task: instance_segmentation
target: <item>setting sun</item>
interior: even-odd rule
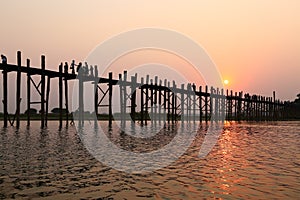
[[[229,84],[229,81],[228,80],[224,80],[224,84],[227,85]]]

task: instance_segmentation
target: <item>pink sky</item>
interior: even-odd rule
[[[1,22],[0,53],[7,55],[9,63],[15,63],[16,51],[21,50],[24,58],[30,58],[33,65],[39,66],[40,57],[41,53],[46,55],[48,69],[57,69],[61,61],[84,60],[90,52],[100,43],[112,36],[125,31],[146,27],[156,27],[174,30],[186,35],[195,41],[205,49],[217,66],[223,79],[228,79],[230,83],[228,88],[237,91],[242,90],[248,92],[271,96],[274,89],[277,93],[277,97],[283,100],[293,100],[300,91],[299,77],[300,73],[300,1],[296,0],[286,1],[282,0],[216,1],[204,1],[200,0],[190,1],[158,0],[146,1],[135,0],[131,1],[113,0],[107,1],[89,0],[85,1],[73,0],[58,1],[48,0],[29,0],[25,1],[11,0],[1,1],[1,10],[0,14]]]

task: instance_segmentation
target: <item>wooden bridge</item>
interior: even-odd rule
[[[30,66],[30,60],[27,58],[26,66],[22,66],[21,59],[21,52],[17,51],[17,65],[8,64],[4,63],[0,64],[0,69],[3,75],[3,97],[4,127],[8,127],[8,121],[13,126],[15,122],[18,129],[20,125],[21,83],[21,73],[27,74],[27,110],[29,111],[32,104],[40,104],[41,128],[47,126],[49,107],[50,83],[53,78],[59,78],[59,126],[61,129],[64,118],[67,125],[70,121],[68,113],[63,113],[63,109],[69,111],[68,88],[68,80],[78,80],[78,97],[79,102],[78,115],[79,125],[84,125],[84,100],[83,96],[84,88],[84,82],[89,82],[94,85],[94,109],[97,117],[99,107],[108,107],[108,116],[109,126],[111,126],[114,119],[112,109],[113,87],[118,85],[120,93],[120,114],[118,119],[124,124],[130,115],[132,122],[140,121],[141,125],[147,125],[148,120],[171,123],[178,121],[199,122],[234,120],[262,121],[269,120],[279,120],[284,118],[284,105],[282,101],[275,99],[275,91],[272,97],[266,97],[235,92],[206,86],[202,87],[191,84],[177,86],[175,82],[171,82],[167,80],[159,80],[157,76],[152,79],[148,76],[142,77],[140,82],[137,81],[137,73],[128,80],[127,73],[119,74],[119,80],[113,79],[113,75],[110,71],[108,78],[98,77],[98,71],[96,67],[91,75],[84,72],[83,68],[78,69],[78,74],[68,72],[68,68],[63,70],[63,64],[61,63],[58,71],[46,70],[45,56],[41,56],[41,64],[40,68]],[[9,119],[8,111],[8,80],[7,75],[12,72],[17,72],[16,83],[16,110],[13,120]],[[40,95],[40,102],[35,102],[31,101],[31,83]],[[31,76],[40,76],[40,83],[35,83]],[[137,93],[139,93],[140,101],[140,107],[137,112]],[[30,112],[27,112],[27,125],[30,126]],[[101,89],[101,84],[105,84],[108,86],[106,90]],[[108,105],[104,105],[104,98],[108,98]],[[65,99],[65,106],[63,106],[63,99]]]

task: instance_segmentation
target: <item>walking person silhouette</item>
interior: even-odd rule
[[[7,64],[7,59],[5,55],[1,54],[2,64]]]
[[[70,67],[71,71],[72,69],[72,74],[75,74],[75,69],[76,63],[75,65],[75,60],[72,60]]]

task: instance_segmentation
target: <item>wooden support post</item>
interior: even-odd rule
[[[267,102],[268,116],[268,121],[270,121],[271,117],[271,108],[270,101],[270,97],[267,98]]]
[[[199,89],[199,94],[200,92],[199,97],[199,120],[201,124],[202,122],[203,115],[202,102],[202,86],[200,86]]]
[[[237,120],[240,121],[241,120],[242,108],[242,98],[243,92],[239,92],[238,100],[237,111]]]
[[[62,84],[63,86],[62,73],[62,67],[63,69],[62,62],[59,66],[59,129],[63,128],[62,127],[62,112],[63,108],[62,104],[64,103],[62,103],[63,97],[62,99],[63,93],[63,88]]]
[[[145,102],[145,125],[147,125],[148,115],[149,117],[148,108],[149,93],[149,75],[147,75],[146,78],[146,92],[145,97],[146,95]]]
[[[258,121],[257,120],[258,116],[258,108],[257,104],[258,106],[257,99],[257,95],[254,95],[254,103],[253,101],[254,105],[254,120]]]
[[[271,96],[269,99],[270,115],[270,121],[274,120],[273,119],[273,99]]]
[[[144,88],[143,90],[144,83],[144,79],[142,76],[141,81],[141,87],[140,92],[141,90],[140,94],[141,93],[140,95],[141,99],[140,98],[141,102],[141,106],[140,115],[141,125],[145,124],[144,123]]]
[[[262,117],[263,107],[262,98],[264,97],[260,96],[259,97],[259,121],[262,121]]]
[[[244,94],[243,99],[244,104],[243,111],[243,120],[247,120],[248,110],[248,101],[246,97],[247,94]]]
[[[252,117],[252,97],[249,93],[247,96],[248,102],[248,120],[250,121]]]
[[[119,82],[120,86],[119,84],[120,96],[120,122],[122,126],[123,120],[123,85],[122,74],[119,74]]]
[[[124,85],[123,86],[123,112],[122,119],[124,126],[126,123],[126,118],[127,102],[127,88],[126,90],[127,86],[126,88],[127,84],[127,71],[124,71],[123,74]]]
[[[30,74],[31,76],[30,71],[30,61],[31,60],[27,59],[27,125],[29,128],[30,124],[30,110],[31,106],[30,108],[31,98],[31,82],[30,78],[31,80]]]
[[[98,76],[98,71],[97,66],[95,66],[94,73],[95,74],[94,81],[94,90],[93,88],[94,92],[94,110],[95,116],[94,123],[97,128],[98,120],[98,81],[99,83]]]
[[[125,125],[122,123],[124,123],[123,118],[124,120],[124,107],[123,109],[124,105],[124,94],[123,96],[124,88],[123,90],[124,86],[123,86],[124,84],[122,78],[122,74],[119,74],[119,79],[120,87],[119,85],[120,93],[120,118],[121,126]]]
[[[212,119],[216,118],[215,117],[214,113],[215,111],[213,107],[214,104],[213,104],[215,100],[215,96],[214,93],[215,95],[214,89],[211,85],[210,92],[210,121],[214,121]]]
[[[187,110],[186,114],[187,112],[187,121],[190,122],[191,120],[191,85],[192,84],[188,83],[187,88],[187,104],[186,108],[187,106],[186,112]]]
[[[250,104],[249,102],[250,112],[250,116],[249,116],[251,121],[252,120],[254,119],[254,98],[252,94],[250,97],[249,95],[249,100]]]
[[[16,96],[16,127],[19,128],[20,126],[20,110],[21,96],[20,98],[21,92],[21,53],[19,50],[17,53],[17,64],[18,68],[17,73],[17,80],[16,87],[17,85]]]
[[[8,83],[7,74],[7,70],[5,65],[5,68],[2,73],[3,73],[3,103],[4,109],[3,107],[4,115],[4,127],[7,127],[8,123],[8,86],[7,81]]]
[[[264,102],[265,98],[266,97],[261,97],[261,120],[264,121],[265,119],[265,100]]]
[[[176,91],[175,93],[176,89],[176,85],[174,80],[173,82],[172,89],[171,94],[172,92],[172,106],[171,104],[172,108],[172,119],[171,117],[172,121],[172,125],[175,121],[175,111],[176,107],[175,103]]]
[[[167,86],[167,81],[165,78],[164,83],[164,110],[163,119],[164,123],[165,123],[167,119],[167,115],[166,117],[167,113],[167,97],[168,93],[166,88]]]
[[[196,93],[195,95],[196,91],[196,87],[194,83],[192,86],[192,90],[193,102],[193,123],[197,122],[196,121]]]
[[[112,109],[112,94],[113,86],[112,79],[113,75],[111,71],[108,75],[109,80],[108,87],[108,125],[111,129],[112,125],[113,116]]]
[[[266,99],[266,103],[267,109],[266,107],[267,112],[266,117],[268,122],[270,119],[270,115],[271,117],[270,112],[270,99],[268,96]]]
[[[173,86],[174,84],[173,89],[174,103],[173,107],[174,105],[174,121],[177,122],[177,107],[178,109],[177,102],[177,84],[176,86],[175,82],[173,82]]]
[[[258,94],[257,98],[257,102],[256,100],[257,104],[257,111],[256,120],[259,121],[260,121],[260,97]]]
[[[221,113],[221,118],[222,122],[224,122],[226,113],[225,114],[226,108],[226,96],[224,94],[224,90],[222,87],[221,92],[221,109],[220,107]]]
[[[159,108],[158,113],[159,111],[158,116],[159,123],[161,123],[161,116],[162,102],[162,92],[161,85],[162,87],[162,82],[160,79],[160,85],[159,83],[160,88],[159,89],[158,100]]]
[[[248,120],[248,105],[247,94],[244,94],[243,98],[244,98],[243,102],[244,100],[244,119],[242,120]]]
[[[256,121],[259,121],[260,116],[259,118],[260,110],[260,106],[259,108],[260,104],[259,102],[260,100],[260,96],[257,95],[256,98]]]
[[[248,115],[248,119],[251,120],[252,120],[252,116],[253,118],[252,113],[253,113],[252,110],[252,97],[249,93],[248,95],[248,109],[249,107]]]
[[[50,76],[48,76],[47,83],[46,99],[46,104],[45,119],[45,124],[46,128],[48,124],[48,114],[49,102],[50,88],[50,80],[51,80]]]
[[[276,108],[276,95],[274,90],[273,93],[273,103],[272,101],[273,105],[272,108],[273,106],[273,114],[272,118],[273,120],[277,120],[277,115],[276,111],[277,113]]]
[[[157,109],[159,109],[157,105],[158,85],[158,78],[159,77],[155,76],[155,80],[154,85],[155,83],[154,96],[154,112],[153,117],[154,115],[154,121],[155,125],[156,125],[158,117],[157,116]]]
[[[134,122],[135,124],[136,118],[136,93],[137,77],[137,73],[135,76],[131,76],[131,116],[132,122]]]
[[[42,71],[41,76],[41,128],[44,128],[45,126],[45,57],[43,54],[41,57],[41,67]]]
[[[109,74],[109,128],[113,127],[112,126],[113,115],[112,110],[112,98],[113,86],[113,82],[112,84],[113,75],[111,71]]]
[[[170,91],[170,83],[168,80],[168,89],[167,93],[168,99],[168,113],[167,118],[168,124],[170,124],[170,120],[171,110],[171,101],[170,100],[171,96]]]
[[[226,108],[225,106],[225,115],[226,115],[225,119],[228,120],[229,120],[229,111],[230,107],[229,92],[227,88],[226,92],[225,101]]]
[[[231,122],[234,118],[233,117],[233,99],[234,101],[233,97],[234,99],[233,92],[231,89],[230,94],[230,120]]]
[[[235,99],[234,97],[235,104],[234,102],[235,106],[235,121],[239,120],[238,119],[237,114],[237,104],[238,100],[237,102],[238,95],[237,97],[237,92],[235,92]]]
[[[254,120],[255,118],[255,98],[254,97],[256,96],[252,95],[251,96],[251,120]]]
[[[254,106],[253,99],[253,95],[250,96],[249,94],[249,109],[250,107],[249,116],[249,120],[253,120],[254,118]]]
[[[122,74],[119,74],[120,91],[120,112],[121,110],[120,114],[121,114],[120,118],[121,122],[121,126],[124,126],[125,124],[125,120],[126,104],[126,88],[125,84],[126,79],[125,77],[126,73],[124,71],[124,76],[122,81]]]
[[[154,110],[153,108],[154,100],[154,94],[153,83],[153,79],[151,79],[150,82],[150,97],[149,95],[150,101],[150,119],[152,123],[153,121],[154,118],[153,117]]]
[[[219,89],[218,87],[216,91],[215,102],[215,121],[219,121],[220,114],[219,107],[219,100],[220,102],[219,93]]]
[[[83,68],[81,68],[78,70],[79,86],[79,111],[78,109],[79,113],[79,126],[80,128],[84,126],[84,99],[83,101],[84,90],[83,73]]]
[[[69,108],[68,93],[68,77],[67,79],[68,75],[68,69],[65,69],[64,72],[64,84],[65,88],[64,86],[65,90],[64,89],[65,93],[65,101],[66,117],[66,126],[68,126],[69,122]]]
[[[262,99],[261,106],[262,104],[261,111],[261,115],[262,121],[265,121],[265,97],[262,97]]]
[[[207,124],[208,120],[208,94],[209,96],[208,91],[208,87],[206,84],[205,91],[205,121]]]
[[[244,95],[245,103],[245,117],[248,122],[249,119],[249,105],[248,94],[246,94]]]
[[[184,89],[184,84],[182,84],[181,87],[181,122],[183,126],[184,120],[185,122],[185,96],[184,92],[185,88]]]

